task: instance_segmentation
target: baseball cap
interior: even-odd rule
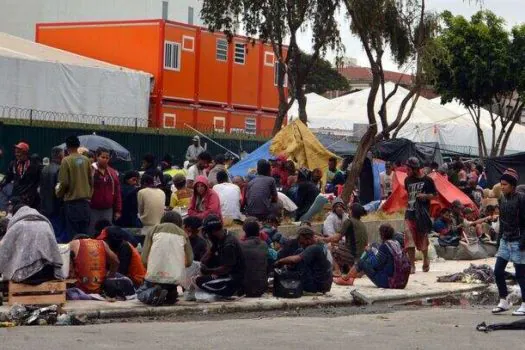
[[[193,137],[193,141],[200,141],[200,137],[196,135],[196,136]]]
[[[202,224],[202,231],[205,233],[209,233],[222,229],[223,226],[222,221],[217,215],[208,215],[204,220]]]
[[[17,149],[19,149],[25,152],[29,152],[30,147],[28,146],[30,145],[24,142],[20,142],[14,146]]]

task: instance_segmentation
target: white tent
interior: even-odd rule
[[[458,112],[422,97],[420,97],[410,120],[397,136],[409,139],[415,142],[437,142],[444,148],[454,151],[476,154],[478,146],[476,129],[468,114]],[[312,103],[307,105],[308,123],[310,128],[320,132],[324,132],[348,134],[358,134],[360,129],[368,125],[367,108],[367,102],[370,89],[366,89],[361,91],[323,102]],[[390,100],[387,106],[387,115],[390,123],[395,119],[403,98],[408,94],[408,90],[398,86],[398,91]],[[521,144],[525,139],[521,140],[513,136],[509,146],[509,150],[520,149],[525,149]],[[375,107],[379,132],[381,128],[378,112],[381,106],[381,91],[379,91]],[[386,94],[393,90],[395,85],[391,83],[386,83]],[[411,102],[409,102],[405,111],[405,115],[410,107]]]
[[[308,106],[312,106],[318,103],[329,101],[330,100],[316,93],[309,93],[305,95],[307,99],[307,109],[309,107]],[[292,105],[288,112],[288,116],[292,118],[293,119],[297,119],[299,115],[299,108],[297,100],[292,104]]]
[[[150,74],[121,67],[39,44],[0,32],[0,118],[29,118],[56,121],[129,125],[147,126],[151,80]]]

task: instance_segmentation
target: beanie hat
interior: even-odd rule
[[[502,174],[501,179],[507,182],[513,186],[517,186],[518,180],[519,182],[519,176],[515,169],[509,168]]]

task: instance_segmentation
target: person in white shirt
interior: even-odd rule
[[[220,200],[221,206],[221,212],[223,217],[229,217],[235,220],[241,220],[240,200],[241,202],[241,192],[240,188],[236,185],[228,182],[229,178],[226,171],[222,170],[217,173],[217,179],[218,185],[213,186],[213,190],[218,194]]]
[[[330,237],[337,233],[341,233],[343,222],[349,218],[348,214],[346,212],[346,207],[344,203],[340,198],[336,198],[333,202],[332,207],[332,211],[327,217],[324,222],[323,227],[323,235]]]
[[[187,150],[185,158],[191,163],[195,163],[196,162],[198,157],[201,153],[205,152],[205,148],[200,145],[200,140],[199,136],[194,136],[192,140],[193,141],[192,145],[189,146]]]
[[[392,164],[390,162],[386,162],[385,165],[385,172],[381,172],[380,175],[381,198],[382,199],[386,199],[392,194],[393,188],[393,174],[394,176]]]
[[[186,178],[188,188],[192,189],[194,185],[195,179],[199,176],[203,176],[207,177],[207,170],[212,159],[211,155],[207,152],[202,152],[204,153],[199,154],[197,158],[197,163],[191,166],[188,171]]]

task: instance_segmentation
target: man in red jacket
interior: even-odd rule
[[[117,172],[109,166],[110,154],[109,150],[100,147],[96,152],[97,162],[92,165],[93,169],[93,178],[94,188],[90,206],[91,208],[91,216],[89,233],[94,236],[95,232],[95,226],[98,221],[104,219],[110,221],[117,220],[121,217],[122,202],[120,189],[120,185]]]

